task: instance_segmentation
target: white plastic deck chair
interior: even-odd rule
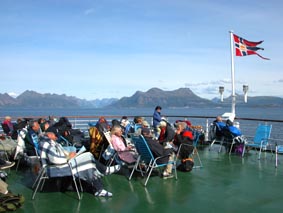
[[[249,148],[259,149],[258,158],[259,159],[260,159],[262,150],[266,150],[269,145],[270,147],[269,141],[271,133],[272,125],[260,124],[259,124],[256,130],[255,136],[254,136],[252,141],[251,142],[247,141],[244,146],[242,157],[244,157],[245,152],[246,148],[251,147]]]
[[[145,172],[147,176],[146,180],[145,181],[144,186],[146,186],[149,179],[154,168],[155,169],[159,169],[159,168],[167,166],[169,164],[173,164],[173,169],[175,172],[175,178],[177,181],[176,161],[169,161],[166,163],[161,163],[161,164],[157,162],[158,160],[163,158],[168,157],[168,155],[164,156],[157,157],[155,158],[152,153],[145,139],[142,135],[133,135],[132,138],[134,144],[136,148],[139,155],[139,156],[129,178],[130,181],[132,176],[134,172],[135,171],[139,171],[138,166],[139,168],[140,163],[143,163],[147,165],[147,168]]]
[[[106,166],[111,166],[114,161],[115,161],[117,157],[117,153],[113,147],[111,142],[111,138],[110,131],[106,131],[108,132],[104,132],[104,135],[107,141],[108,141],[108,145],[106,149],[104,151],[102,155],[102,156],[107,163],[106,162]]]

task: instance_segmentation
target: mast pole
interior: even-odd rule
[[[233,30],[229,31],[230,35],[230,40],[231,56],[231,76],[232,92],[232,96],[231,113],[235,115],[236,100],[235,89],[235,79],[234,74],[235,76],[234,71],[234,53],[233,48],[234,50],[234,45],[233,41],[234,41],[233,35],[233,31],[231,31]]]

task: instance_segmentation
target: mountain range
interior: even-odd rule
[[[145,92],[138,91],[130,97],[124,97],[120,99],[113,98],[109,99],[97,99],[89,101],[72,96],[68,96],[64,94],[61,95],[48,93],[43,94],[33,91],[27,90],[15,98],[6,93],[2,94],[0,92],[0,107],[16,107],[35,108],[39,107],[44,108],[94,108],[113,107],[118,108],[133,107],[137,108],[148,107],[155,107],[156,105],[160,105],[164,107],[200,107],[215,106],[231,105],[231,97],[224,99],[223,103],[220,103],[220,99],[216,98],[210,100],[202,98],[193,93],[189,88],[182,88],[171,91],[165,91],[158,88],[152,88]],[[244,97],[238,94],[236,100],[238,105],[257,107],[283,107],[283,98],[271,96],[264,96],[248,97],[248,103],[244,103]]]

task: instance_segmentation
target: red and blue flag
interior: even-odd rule
[[[244,39],[234,34],[233,33],[235,48],[236,52],[236,56],[240,56],[255,55],[253,54],[257,55],[263,59],[270,60],[267,58],[263,57],[256,52],[258,50],[264,50],[263,48],[259,47],[256,46],[260,44],[264,41],[254,42],[252,42]]]

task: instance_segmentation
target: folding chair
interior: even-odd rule
[[[169,155],[162,156],[158,157],[155,158],[152,153],[145,139],[142,135],[137,136],[133,134],[132,138],[132,142],[133,141],[139,155],[136,163],[130,175],[129,179],[130,181],[134,172],[135,171],[139,171],[141,172],[140,168],[140,164],[142,163],[146,164],[147,168],[145,172],[147,175],[147,177],[145,181],[144,186],[146,186],[149,179],[154,168],[155,169],[159,169],[168,165],[169,164],[173,164],[173,168],[175,171],[175,177],[177,181],[176,161],[169,161],[166,163],[158,163],[157,161],[160,159],[168,157]]]
[[[259,149],[258,159],[260,159],[261,154],[262,150],[266,150],[268,146],[270,146],[269,142],[268,141],[270,138],[271,133],[272,125],[269,125],[259,124],[256,130],[255,136],[253,137],[253,141],[245,143],[242,155],[243,158],[245,153],[246,148],[250,147],[256,149],[256,150]]]
[[[49,179],[57,177],[66,177],[71,176],[77,193],[78,199],[81,200],[81,196],[82,197],[78,188],[75,175],[76,169],[72,167],[71,163],[67,163],[59,165],[52,165],[48,164],[48,162],[46,154],[43,150],[40,157],[41,165],[42,166],[36,179],[32,187],[34,190],[32,195],[32,199],[34,199],[38,190],[38,189],[41,184],[41,192],[42,190],[46,179]],[[79,178],[78,177],[81,192],[83,192],[83,190],[81,182]]]
[[[5,160],[9,161],[9,156],[11,156],[13,152],[14,149],[16,148],[17,144],[15,140],[14,140],[9,136],[7,136],[5,135],[0,138],[0,154],[5,156]]]
[[[214,124],[211,124],[209,132],[209,136],[211,141],[212,141],[210,145],[209,150],[210,151],[212,147],[215,143],[219,143],[220,144],[220,148],[219,148],[218,152],[221,152],[221,150],[224,140],[224,135],[222,133],[221,127],[216,123],[212,123]]]
[[[129,170],[133,168],[135,164],[135,162],[133,163],[129,163],[122,160],[119,156],[122,152],[129,152],[136,153],[136,151],[134,150],[129,150],[121,151],[117,152],[114,148],[111,142],[111,136],[109,131],[105,132],[104,131],[104,135],[108,142],[109,143],[108,146],[103,153],[102,156],[106,162],[106,166],[109,167],[113,165],[113,164],[117,164],[123,166]],[[128,176],[128,173],[127,174]]]
[[[195,137],[193,143],[194,148],[191,156],[194,160],[194,156],[196,155],[198,159],[199,165],[194,164],[194,167],[192,168],[199,168],[203,167],[203,165],[200,157],[198,151],[197,147],[198,145],[199,139],[201,134],[198,132],[196,132],[194,133]]]
[[[104,131],[104,135],[107,141],[108,141],[108,145],[104,152],[103,152],[102,156],[106,162],[106,166],[110,166],[114,163],[112,162],[116,162],[121,163],[118,160],[118,154],[113,147],[111,141],[111,136],[109,131],[105,132]]]
[[[27,128],[24,128],[19,131],[18,130],[17,144],[15,152],[15,155],[13,156],[14,160],[17,160],[16,171],[18,171],[19,166],[22,161],[23,161],[29,165],[29,166],[33,164],[33,162],[39,159],[38,152],[38,151],[35,146],[33,147],[35,155],[28,156],[25,144],[25,138],[28,132]]]

